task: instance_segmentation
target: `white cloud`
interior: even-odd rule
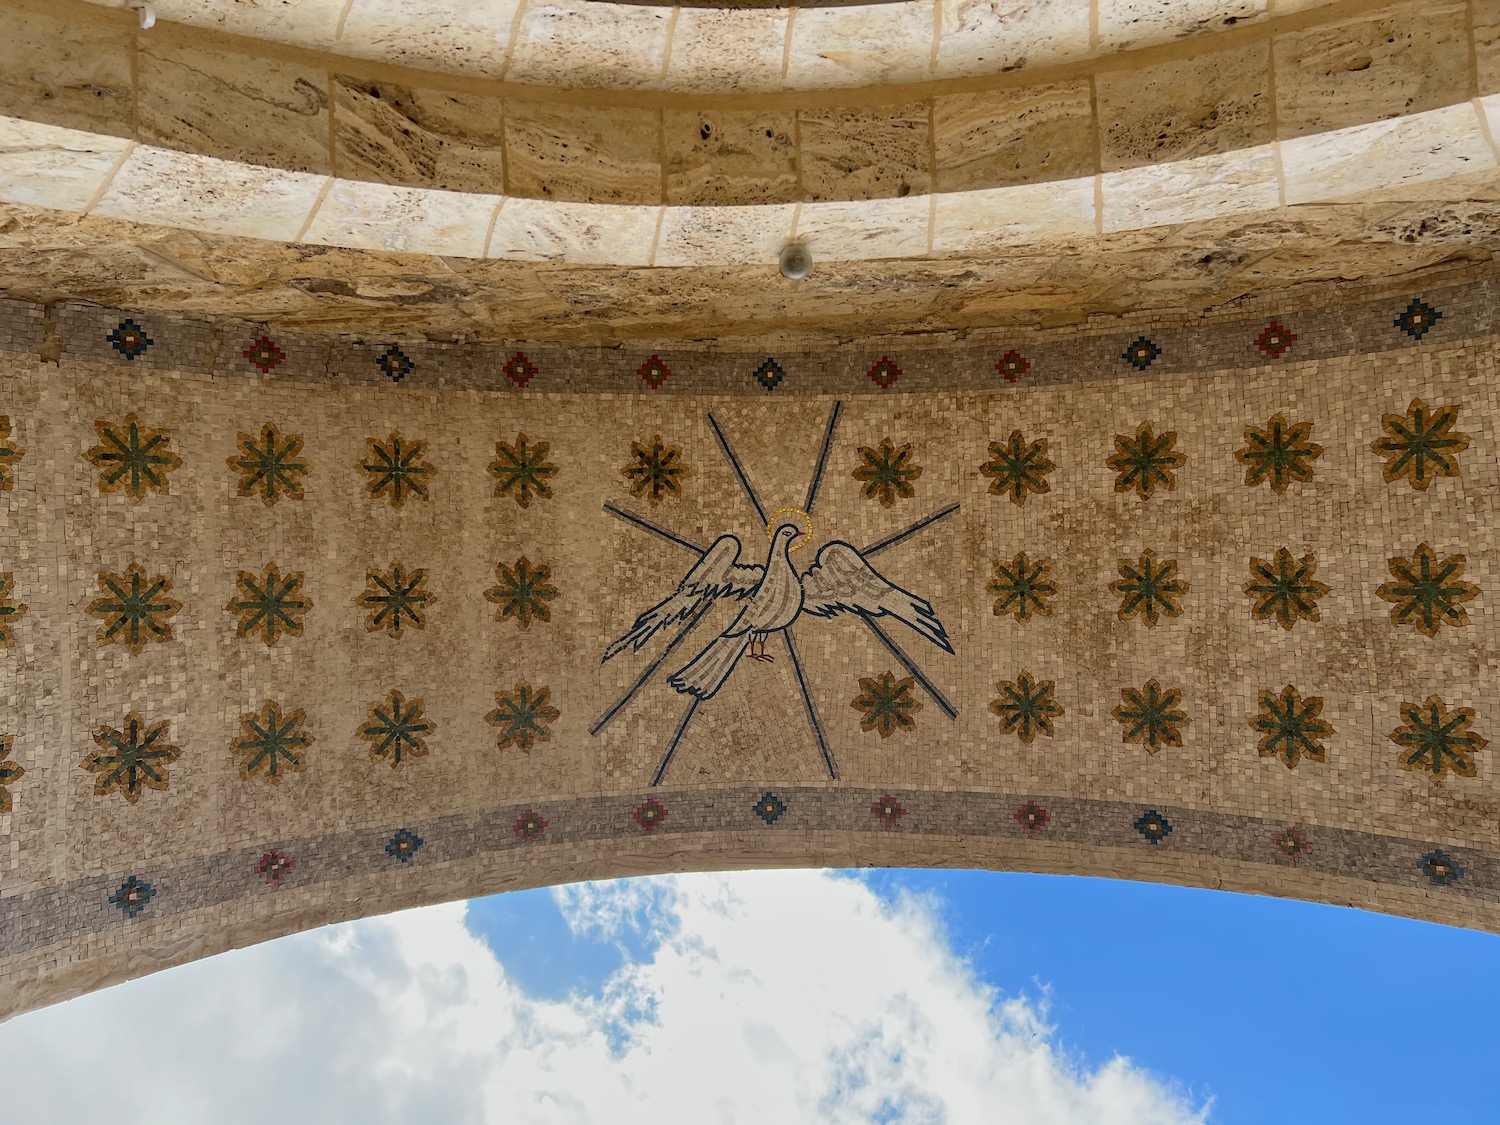
[[[574,932],[605,941],[644,917],[653,932],[647,955],[624,966],[599,995],[539,1001],[516,987],[485,944],[464,927],[464,903],[397,914],[294,937],[165,972],[0,1025],[6,1125],[266,1123],[501,1122],[835,1123],[872,1121],[1121,1125],[1202,1121],[1172,1087],[1118,1058],[1090,1071],[1060,1056],[1042,1012],[1024,1000],[997,998],[953,955],[927,903],[882,901],[859,880],[817,871],[684,876],[559,889],[557,898]]]

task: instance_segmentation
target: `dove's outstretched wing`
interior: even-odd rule
[[[743,599],[752,593],[761,581],[765,569],[759,565],[742,565],[738,562],[743,546],[734,534],[724,534],[715,541],[683,579],[674,594],[641,614],[628,632],[606,649],[603,660],[607,661],[628,648],[638,651],[660,630],[690,617],[707,601],[725,597]]]
[[[803,612],[818,617],[831,617],[840,612],[851,612],[870,618],[888,615],[900,620],[950,654],[953,650],[942,624],[929,602],[894,585],[874,570],[852,546],[839,540],[825,545],[802,580],[804,598]]]

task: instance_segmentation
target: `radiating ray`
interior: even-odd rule
[[[829,418],[821,451],[809,487],[803,511],[810,516],[816,499],[817,494],[826,466],[841,412],[842,401],[835,401]]]
[[[695,553],[701,557],[705,552],[705,548],[658,525],[644,518],[626,511],[606,501],[603,506],[604,510],[617,518],[641,528],[669,542]]]
[[[651,783],[652,787],[658,786],[661,782],[668,766],[688,728],[701,701],[698,697],[694,696],[678,727]]]
[[[894,546],[902,542],[933,524],[959,511],[960,506],[957,502],[920,520],[903,530],[886,537],[867,547],[859,553],[865,558]]]
[[[736,474],[750,502],[756,511],[762,525],[768,524],[768,519],[740,462],[715,418],[710,411],[707,418],[725,454]]]
[[[807,684],[803,672],[791,628],[782,631],[792,664],[804,701],[811,726],[816,737],[831,779],[837,780],[836,767]]]

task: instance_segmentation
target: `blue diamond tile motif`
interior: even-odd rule
[[[407,828],[400,828],[390,839],[385,847],[386,854],[404,864],[410,861],[425,842],[422,838]]]
[[[1393,325],[1418,341],[1442,318],[1443,314],[1419,298],[1414,298],[1403,313],[1393,321]]]
[[[394,382],[398,383],[413,371],[416,365],[397,345],[393,345],[378,358],[377,364],[381,371]]]
[[[1137,337],[1122,353],[1121,358],[1139,371],[1145,371],[1162,353],[1162,349],[1150,339],[1143,335]]]
[[[1158,844],[1173,832],[1173,828],[1170,822],[1153,808],[1144,813],[1134,822],[1134,826],[1144,839],[1153,845]]]
[[[768,357],[755,371],[753,375],[757,382],[768,392],[773,391],[784,379],[786,374],[783,368],[772,358]]]
[[[131,318],[127,318],[118,325],[106,338],[118,353],[128,360],[133,361],[148,350],[154,342],[145,329]]]
[[[754,813],[768,825],[774,824],[787,810],[787,806],[784,801],[771,791],[767,791],[757,802],[754,808]]]
[[[110,904],[117,906],[127,917],[133,919],[143,911],[157,892],[152,885],[132,874],[116,891],[109,899]]]
[[[1422,857],[1418,865],[1432,884],[1438,886],[1447,886],[1459,880],[1464,875],[1464,868],[1455,860],[1439,848]]]

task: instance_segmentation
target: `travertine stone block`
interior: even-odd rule
[[[769,279],[775,269],[778,254],[791,237],[796,207],[790,203],[777,206],[720,206],[709,208],[664,208],[653,265],[662,267],[693,266],[710,247],[718,260],[739,265],[758,264],[764,267]]]
[[[501,196],[418,190],[356,181],[334,181],[302,239],[313,244],[333,244],[374,250],[415,251],[439,255],[483,256],[486,241]]]
[[[743,111],[706,109],[700,113],[667,110],[663,113],[668,204],[736,204],[773,203],[797,199],[796,124],[794,110]]]
[[[0,119],[0,199],[28,206],[74,212],[83,210],[100,192],[131,142],[121,138],[10,118]]]
[[[1103,228],[1106,233],[1168,225],[1215,217],[1226,213],[1268,210],[1278,205],[1278,189],[1273,146],[1267,145],[1255,149],[1203,157],[1103,174],[1102,183]]]
[[[933,124],[936,159],[936,190],[946,192],[986,188],[1087,175],[1095,171],[1095,146],[1093,114],[1088,82],[1080,80],[1043,86],[939,96],[934,100]]]
[[[797,89],[918,82],[929,74],[936,24],[934,0],[915,0],[909,3],[874,4],[849,7],[816,7],[799,10],[793,23],[787,70],[787,85]]]
[[[937,195],[932,246],[935,253],[982,253],[1039,242],[1060,243],[1091,237],[1096,230],[1094,177],[1086,177],[1066,181],[975,190],[958,195]]]
[[[505,132],[510,190],[524,196],[578,202],[659,201],[661,197],[662,162],[659,110],[644,108],[555,105],[540,101],[512,99],[505,106]]]
[[[525,6],[505,74],[509,80],[540,85],[633,87],[659,84],[664,68],[672,9],[665,6],[601,4],[585,0],[534,0]]]
[[[977,73],[990,74],[1030,67],[1046,67],[1084,58],[1090,54],[1090,5],[1045,3],[1039,0],[1023,3],[1008,3],[1003,0],[940,0],[940,37],[933,77],[941,78]]]
[[[129,27],[113,20],[72,27],[66,19],[29,8],[7,8],[4,35],[0,37],[0,113],[63,127],[123,137],[132,136],[132,89]]]
[[[1472,35],[1475,53],[1477,92],[1480,96],[1500,92],[1500,0],[1473,0],[1471,7],[1473,14]]]
[[[926,192],[931,182],[929,107],[922,101],[897,106],[847,107],[799,111],[801,177],[802,189],[809,200],[835,200],[897,198]]]
[[[1273,139],[1268,49],[1264,43],[1252,43],[1241,47],[1160,63],[1142,69],[1105,70],[1096,77],[1102,165],[1105,172],[1146,164],[1183,159],[1261,145]]]
[[[300,172],[329,174],[332,170],[329,148],[329,80],[326,70],[280,59],[189,45],[170,33],[142,38],[136,55],[140,138],[153,144],[192,153]]]
[[[419,10],[406,0],[352,0],[343,18],[342,31],[332,49],[335,53],[392,62],[421,69],[499,78],[510,50],[512,29],[522,0],[424,0]],[[346,6],[333,0],[335,27]],[[317,13],[329,0],[313,0],[305,5]],[[292,7],[304,7],[302,0]],[[412,19],[418,10],[421,18]],[[270,37],[280,36],[272,30]]]
[[[1470,73],[1465,4],[1456,0],[1423,1],[1386,7],[1345,21],[1282,34],[1273,41],[1279,135],[1288,138],[1437,108],[1469,97]]]
[[[716,92],[772,90],[781,87],[790,19],[788,8],[767,8],[754,11],[681,7],[671,39],[670,57],[662,84],[665,89]]]
[[[803,204],[796,228],[796,240],[809,244],[815,261],[859,261],[868,259],[914,257],[926,252],[929,241],[930,200],[921,196],[856,202],[845,201]]]
[[[1098,16],[1098,47],[1106,52],[1139,48],[1186,37],[1209,33],[1261,18],[1267,14],[1268,0],[1097,0]]]
[[[564,259],[591,265],[645,266],[650,263],[652,246],[660,219],[660,210],[602,204],[552,203],[531,199],[507,198],[501,207],[490,239],[488,254],[490,258],[532,262]]]
[[[504,182],[502,103],[498,97],[368,81],[340,75],[334,77],[336,127],[335,138],[337,168],[340,177],[482,193],[502,193]]]

